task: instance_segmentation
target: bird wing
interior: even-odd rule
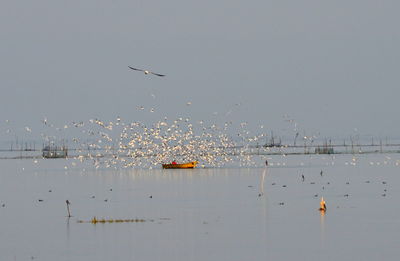
[[[132,68],[134,67],[128,66],[130,69],[138,71],[144,71],[142,69]]]
[[[164,77],[165,75],[152,72],[149,72],[152,74],[157,76]]]

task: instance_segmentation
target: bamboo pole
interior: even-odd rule
[[[68,217],[71,217],[69,206],[70,204],[69,200],[66,200],[68,215]]]

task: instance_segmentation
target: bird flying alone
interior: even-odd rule
[[[163,74],[155,73],[148,70],[146,70],[130,67],[132,66],[128,66],[129,68],[136,71],[140,71],[145,73],[146,74],[152,74],[157,76],[164,77],[165,75]]]

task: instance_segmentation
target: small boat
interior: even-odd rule
[[[198,162],[197,161],[193,161],[193,162],[184,163],[180,164],[175,163],[167,164],[162,164],[162,168],[165,169],[180,169],[195,168]]]

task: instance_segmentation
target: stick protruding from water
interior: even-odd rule
[[[70,204],[69,200],[66,200],[67,209],[68,213],[68,217],[70,218],[71,216],[69,206],[71,203]]]

